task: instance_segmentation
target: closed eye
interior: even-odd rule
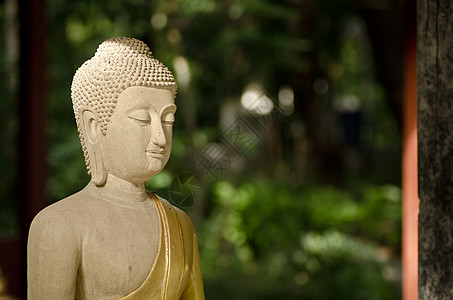
[[[139,110],[132,113],[128,116],[128,118],[136,122],[138,122],[142,124],[148,124],[151,122],[151,118],[149,114],[146,110]]]
[[[172,113],[167,113],[162,119],[162,123],[166,125],[172,125],[174,123],[175,119],[174,114]]]
[[[149,119],[150,118],[146,119],[137,118],[129,116],[128,118],[134,121],[145,124],[149,124],[151,120]]]

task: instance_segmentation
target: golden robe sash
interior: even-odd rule
[[[160,227],[159,248],[156,258],[148,276],[138,289],[124,297],[120,300],[131,300],[146,299],[159,300],[204,299],[204,295],[199,264],[198,249],[197,241],[195,235],[190,219],[181,211],[170,204],[164,199],[160,200],[154,195],[152,195],[157,211]]]

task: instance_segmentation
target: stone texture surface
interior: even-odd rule
[[[453,295],[453,150],[453,16],[453,0],[417,0],[417,52],[418,108],[418,172],[420,205],[419,226],[419,299],[452,299]]]

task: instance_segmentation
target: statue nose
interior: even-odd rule
[[[162,123],[160,120],[154,120],[156,121],[152,122],[151,131],[151,142],[156,145],[161,147],[165,146],[166,142],[166,139]]]

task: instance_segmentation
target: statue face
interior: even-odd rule
[[[107,133],[102,139],[101,146],[104,168],[107,173],[132,183],[141,184],[162,170],[168,160],[171,151],[172,139],[172,126],[176,109],[173,91],[163,88],[133,86],[126,89],[119,95],[114,113],[108,126]]]

